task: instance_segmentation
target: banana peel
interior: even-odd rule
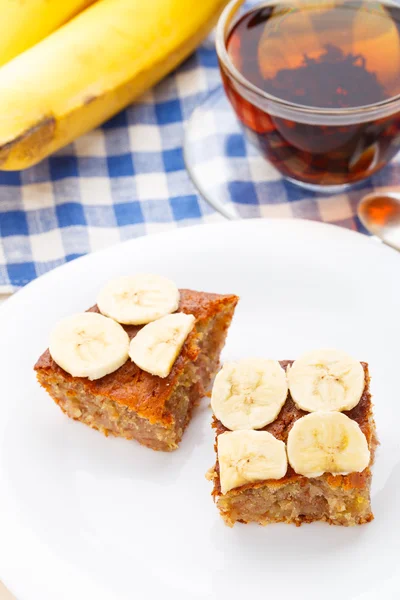
[[[24,169],[37,163],[42,159],[108,119],[129,104],[173,69],[195,49],[214,25],[227,0],[204,0],[192,3],[185,0],[99,0],[48,37],[0,68],[0,170]]]
[[[47,36],[94,2],[94,0],[0,0],[0,67]]]

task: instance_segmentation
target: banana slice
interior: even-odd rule
[[[364,390],[365,378],[363,367],[359,362],[344,352],[337,350],[324,349],[310,352],[305,354],[297,360],[293,364],[288,370],[288,382],[291,395],[298,408],[311,412],[320,410],[325,411],[341,411],[350,410],[358,404]]]
[[[165,316],[144,326],[131,341],[129,351],[129,355],[134,363],[143,370],[151,374],[164,378],[168,376],[177,357],[188,335],[193,328],[196,318],[192,315],[181,313],[174,314]]]
[[[121,325],[103,315],[88,312],[76,314],[63,319],[55,326],[50,335],[49,351],[54,361],[63,369],[74,377],[86,377],[92,380],[98,379],[116,370],[125,363],[128,358],[129,342],[129,337]]]
[[[227,428],[232,430],[251,429],[259,429],[275,420],[286,400],[288,389],[285,373],[277,361],[262,359],[246,359],[236,362],[226,363],[216,376],[212,392],[211,406],[215,415]]]
[[[179,291],[174,283],[168,279],[159,275],[143,274],[132,276],[125,276],[112,280],[101,290],[96,303],[101,313],[112,318],[120,323],[137,325],[146,324],[174,312],[178,309],[180,296]]]
[[[317,477],[325,473],[346,475],[350,473],[363,471],[368,465],[370,461],[370,453],[367,441],[357,422],[339,412],[314,412],[303,417],[296,421],[288,435],[287,448],[289,462],[296,473],[309,477]]]
[[[220,481],[222,494],[242,485],[270,479],[281,479],[287,472],[287,458],[285,444],[266,431],[241,430],[220,434],[217,439],[218,457],[220,472]]]

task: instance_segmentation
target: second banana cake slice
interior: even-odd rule
[[[358,362],[344,353],[334,350],[320,350],[303,356],[297,361],[278,361],[247,360],[225,365],[216,378],[212,395],[213,427],[216,432],[215,449],[217,456],[215,465],[206,476],[213,482],[213,497],[226,524],[232,526],[237,522],[267,524],[277,522],[300,524],[319,520],[346,526],[367,523],[373,519],[370,502],[371,467],[377,442],[369,385],[370,379],[367,364]],[[284,374],[288,369],[287,383]]]

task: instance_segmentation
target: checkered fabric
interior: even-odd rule
[[[400,180],[400,152],[390,164],[370,178],[352,187],[344,193],[337,192],[332,195],[327,195],[320,192],[302,188],[285,180],[271,162],[266,160],[256,148],[260,142],[250,143],[251,136],[249,128],[245,136],[221,86],[209,94],[192,118],[190,129],[190,143],[185,146],[192,172],[203,194],[228,218],[301,218],[326,222],[367,233],[358,219],[357,214],[358,203],[366,194],[376,191],[392,190]],[[265,128],[268,124],[267,117],[254,112],[242,115],[247,123],[253,119],[251,126],[254,131],[261,126]],[[240,115],[244,106],[234,105]],[[399,146],[400,141],[394,140]]]
[[[133,105],[100,128],[86,135],[33,168],[19,172],[0,172],[0,293],[11,292],[52,268],[76,257],[122,240],[171,228],[225,219],[203,200],[190,180],[185,168],[182,151],[183,129],[192,111],[206,93],[221,84],[214,45],[210,38],[181,67]],[[400,179],[400,164],[394,162],[361,189],[333,198],[320,198],[283,181],[275,172],[267,183],[269,198],[255,214],[263,216],[303,217],[335,223],[356,229],[362,229],[355,216],[356,203],[367,188],[395,185]],[[260,205],[252,184],[237,180],[234,192],[246,200],[247,207]],[[231,152],[242,152],[239,140],[233,141]]]
[[[119,241],[171,228],[223,219],[198,195],[185,170],[182,151],[183,125],[206,91],[220,84],[213,41],[209,40],[175,72],[133,105],[113,118],[102,127],[84,136],[36,166],[20,172],[0,172],[0,293],[10,292],[64,262]]]

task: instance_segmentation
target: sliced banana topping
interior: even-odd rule
[[[344,352],[338,350],[324,349],[310,352],[305,354],[297,360],[293,364],[288,370],[288,382],[291,395],[298,408],[311,412],[320,410],[325,411],[343,411],[353,409],[358,403],[362,395],[365,383],[365,377],[362,364]]]
[[[165,316],[144,326],[131,341],[129,351],[129,355],[134,362],[143,370],[151,374],[164,378],[168,376],[177,357],[188,335],[193,328],[196,320],[194,316],[182,313],[176,313],[174,314]]]
[[[174,312],[178,309],[180,296],[179,291],[173,282],[163,276],[148,274],[140,274],[133,276],[123,276],[111,281],[101,290],[96,303],[101,313],[112,318],[120,323],[137,325],[146,324]]]
[[[346,475],[350,473],[363,471],[368,465],[370,461],[370,453],[367,441],[357,422],[339,412],[314,412],[303,417],[296,421],[288,435],[287,449],[289,462],[296,473],[309,477],[317,477],[325,473]]]
[[[96,313],[87,312],[73,315],[62,320],[55,326],[50,335],[49,351],[54,361],[63,369],[74,377],[86,377],[92,380],[98,379],[116,370],[128,360],[129,338],[123,327],[111,319]]]
[[[277,361],[262,359],[246,359],[236,362],[226,363],[216,376],[212,392],[211,406],[215,415],[227,428],[232,430],[249,429],[259,429],[275,420],[285,402],[288,390],[285,372]]]
[[[287,472],[287,458],[285,444],[266,431],[241,430],[241,431],[226,432],[218,436],[217,441],[221,491],[223,495],[230,490],[249,483],[271,479],[281,479]]]

